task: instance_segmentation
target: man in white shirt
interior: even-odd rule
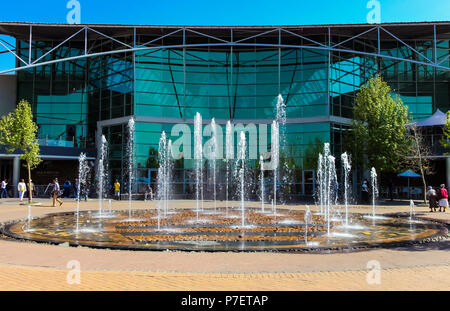
[[[8,182],[7,184],[7,179],[4,179],[1,183],[0,194],[0,198],[3,198],[5,195],[5,198],[8,198],[7,189],[7,187],[6,189]]]
[[[27,191],[26,183],[25,185],[24,179],[20,179],[22,180],[18,183],[18,189],[20,202],[23,202],[24,193]]]

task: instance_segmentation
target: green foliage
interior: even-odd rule
[[[448,150],[449,148],[450,150],[450,111],[448,111],[446,116],[446,120],[445,125],[443,129],[443,134],[444,134],[441,140],[441,145]],[[447,153],[446,151],[445,155],[449,155],[448,151]]]
[[[356,103],[354,109],[354,118],[352,122],[351,141],[352,158],[355,164],[364,168],[374,167],[381,172],[395,172],[401,169],[400,164],[408,153],[411,147],[411,142],[406,129],[405,125],[409,123],[408,107],[402,103],[398,96],[392,98],[390,86],[378,76],[369,80],[367,84],[362,86],[356,97]]]
[[[147,160],[147,168],[158,168],[159,166],[158,151],[156,148],[152,147],[150,147],[149,150],[149,156]]]
[[[21,100],[17,106],[15,111],[3,117],[0,121],[0,144],[5,145],[7,153],[12,153],[18,149],[24,153],[19,157],[26,162],[30,169],[36,168],[41,162],[39,145],[36,138],[36,134],[38,129],[37,125],[34,123],[31,108],[27,101]]]
[[[320,153],[323,153],[324,144],[322,140],[320,138],[316,137],[314,143],[310,142],[307,148],[304,153],[304,158],[303,162],[305,170],[306,169],[317,169],[318,159]]]

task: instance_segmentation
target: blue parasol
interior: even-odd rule
[[[411,199],[410,179],[411,178],[418,178],[422,176],[416,173],[411,170],[407,170],[407,171],[400,173],[396,176],[400,177],[404,177],[408,178],[408,183],[409,199]]]

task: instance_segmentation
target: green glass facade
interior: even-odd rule
[[[234,40],[248,36],[244,45],[218,43],[212,36],[229,39],[229,29],[196,29],[209,37],[180,30],[172,40],[168,33],[173,30],[161,29],[151,34],[146,33],[146,29],[125,28],[111,37],[88,35],[85,43],[83,33],[60,46],[57,40],[32,40],[32,60],[38,59],[53,48],[58,47],[39,61],[51,62],[63,58],[67,60],[25,69],[18,71],[18,99],[27,98],[32,104],[39,130],[39,139],[70,147],[94,147],[98,122],[136,116],[135,151],[135,167],[140,184],[155,180],[158,142],[162,131],[168,133],[170,139],[173,126],[178,123],[187,124],[191,129],[193,145],[193,118],[198,111],[206,122],[215,117],[225,135],[225,122],[267,124],[267,149],[258,152],[270,151],[270,124],[273,119],[278,94],[282,95],[286,104],[287,119],[286,134],[288,154],[294,168],[293,191],[307,195],[313,191],[316,146],[330,141],[335,154],[342,153],[342,135],[349,128],[356,91],[372,76],[379,73],[408,106],[413,119],[425,119],[438,109],[446,112],[450,107],[449,60],[450,40],[444,36],[450,26],[445,24],[433,29],[434,25],[422,25],[420,36],[399,40],[383,31],[377,37],[377,31],[352,38],[370,27],[364,24],[361,30],[343,25],[337,29],[317,26],[302,30],[293,26],[288,30],[296,36],[285,33],[281,36],[279,31],[251,38],[256,31],[234,29]],[[111,178],[122,178],[126,163],[125,151],[127,138],[126,120],[119,124],[106,122],[102,129],[109,142]],[[191,159],[176,161],[176,194],[190,193],[192,187],[191,169],[193,164]],[[29,57],[30,48],[27,40],[18,40],[18,51],[23,58]],[[406,35],[419,29],[417,25],[403,25],[401,31]],[[125,44],[136,49],[127,51]],[[166,33],[167,38],[155,39]],[[90,57],[84,58],[85,48]],[[400,31],[395,28],[389,28],[391,32]]]

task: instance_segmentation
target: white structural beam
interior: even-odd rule
[[[373,28],[367,30],[361,33],[351,37],[347,39],[332,46],[332,48],[334,48],[347,42],[355,39],[361,36],[378,29],[377,27],[373,27]]]
[[[396,36],[381,26],[379,26],[379,28],[401,43],[407,47],[414,52],[422,57],[430,63],[433,64],[433,62],[428,58],[418,51],[412,47]],[[380,38],[379,41],[380,43]]]
[[[139,45],[142,46],[147,46],[152,43],[156,42],[163,39],[164,38],[171,36],[179,32],[184,30],[184,28],[180,28],[167,34],[154,39],[142,44]]]
[[[262,36],[266,34],[273,33],[271,32],[279,31],[279,28],[274,28],[276,29],[269,30],[252,36],[248,37],[235,41],[235,44],[238,43],[245,41]]]
[[[33,62],[31,63],[34,64],[40,62],[38,61],[44,58],[49,54],[57,49],[70,40],[84,30],[88,29],[85,27],[83,27],[72,35],[60,43],[55,47],[51,49],[36,60]]]
[[[193,30],[188,28],[185,29],[185,30],[202,36],[205,37],[209,38],[222,42],[229,43],[229,41],[209,35]]]
[[[312,43],[316,44],[317,46],[328,47],[327,45],[323,44],[311,39],[306,37],[299,34],[297,34],[288,30],[281,28],[281,31],[288,33],[295,36],[303,39]]]
[[[105,34],[94,29],[89,27],[87,27],[88,30],[93,32],[97,34],[113,41],[120,44],[125,46],[129,48],[133,48],[133,47],[123,42]]]
[[[13,51],[0,41],[0,45],[4,47],[7,51],[5,51],[11,54],[15,56],[14,57],[18,59],[23,63],[26,65],[27,65],[29,64],[20,57]]]

